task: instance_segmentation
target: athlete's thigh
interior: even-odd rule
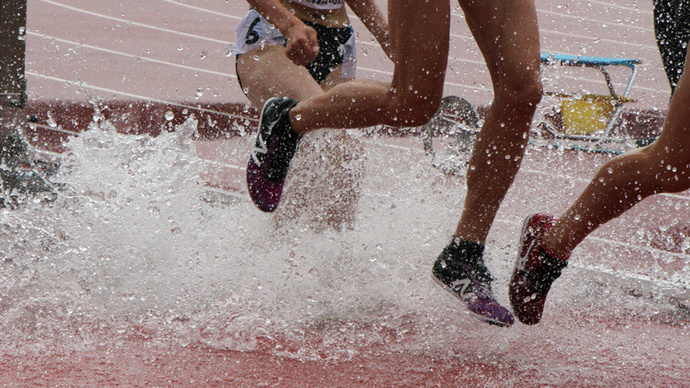
[[[466,20],[483,55],[495,85],[504,82],[513,82],[518,83],[529,81],[526,77],[538,81],[540,64],[540,45],[536,9],[534,0],[458,0],[465,14]]]
[[[342,64],[331,70],[331,71],[321,83],[320,85],[323,91],[327,91],[336,86],[349,81],[353,80],[353,78],[342,78]]]
[[[679,81],[673,95],[661,134],[658,138],[650,147],[668,158],[673,159],[671,165],[687,165],[690,161],[690,122],[688,118],[690,115],[690,72],[684,72]],[[690,56],[687,56],[685,64],[685,68],[690,69]]]
[[[237,63],[237,72],[244,90],[251,103],[260,108],[266,100],[275,96],[284,96],[293,98],[299,101],[313,96],[322,93],[322,89],[305,67],[294,64],[285,54],[284,46],[270,44],[263,47],[256,48],[240,56]]]
[[[392,45],[395,53],[395,65],[392,85],[398,93],[406,93],[413,94],[419,98],[431,98],[441,100],[448,57],[450,12],[449,0],[388,0],[388,14]]]

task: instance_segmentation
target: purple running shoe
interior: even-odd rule
[[[498,303],[493,296],[491,288],[492,278],[483,261],[484,246],[477,243],[461,240],[454,237],[450,244],[446,246],[434,264],[432,271],[434,278],[441,286],[466,304],[469,311],[473,317],[487,323],[505,327],[511,326],[514,322],[514,318],[510,311]]]
[[[547,295],[553,282],[561,275],[561,271],[567,266],[567,260],[560,260],[552,257],[542,248],[542,239],[545,232],[553,223],[553,217],[545,214],[533,214],[524,221],[521,237],[520,248],[515,268],[509,286],[509,297],[514,313],[521,322],[528,325],[537,324],[541,319]]]
[[[259,131],[255,145],[251,152],[247,168],[247,182],[249,194],[255,205],[264,212],[273,212],[279,204],[285,179],[287,175],[290,162],[296,151],[301,136],[294,131],[290,122],[289,111],[296,105],[298,101],[285,97],[274,97],[265,102],[259,122]]]

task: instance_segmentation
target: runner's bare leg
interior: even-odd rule
[[[421,0],[389,0],[388,5],[388,20],[391,31],[391,39],[395,54],[395,65],[392,83],[360,80],[351,81],[334,87],[321,96],[301,101],[290,112],[291,121],[296,132],[301,134],[320,128],[356,128],[384,124],[399,126],[413,126],[425,124],[433,115],[439,106],[442,95],[447,63],[450,15],[450,5],[448,0],[436,0],[432,2]]]
[[[628,210],[645,198],[654,194],[683,191],[690,188],[690,122],[688,118],[690,111],[690,73],[685,72],[681,77],[671,100],[668,113],[660,136],[649,146],[631,151],[612,160],[602,166],[590,184],[557,222],[545,234],[543,243],[548,252],[557,258],[567,258],[574,248],[589,234],[598,227]],[[686,60],[685,69],[690,68],[690,56]]]
[[[528,140],[528,135],[534,113],[542,95],[542,88],[539,76],[540,64],[540,49],[536,10],[534,0],[492,0],[486,1],[460,0],[468,24],[485,59],[494,86],[494,99],[471,157],[467,175],[468,190],[462,214],[455,235],[461,239],[484,244],[501,202],[512,183],[521,163]]]
[[[305,67],[294,64],[286,55],[285,47],[275,44],[257,48],[239,57],[237,61],[237,70],[248,98],[256,108],[261,108],[267,99],[274,96],[284,96],[299,100],[308,98],[323,93],[323,89],[312,77]]]

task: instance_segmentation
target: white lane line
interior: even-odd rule
[[[646,251],[651,254],[657,256],[661,255],[670,256],[674,256],[682,258],[686,261],[690,261],[690,255],[683,253],[672,252],[659,249],[647,246],[637,245],[632,244],[624,241],[617,241],[599,237],[588,237],[588,239],[595,240],[602,242],[606,242],[612,244],[625,247],[632,250],[636,249]]]
[[[586,22],[590,22],[602,25],[612,26],[634,30],[638,32],[646,33],[649,29],[649,27],[641,27],[620,22],[609,20],[601,20],[577,16],[569,15],[562,13],[544,10],[539,10],[538,13],[543,14],[549,15],[555,18],[569,19],[573,19],[579,23]]]
[[[56,77],[35,73],[31,71],[26,71],[27,75],[39,78],[79,87],[85,89],[89,89],[101,91],[146,101],[154,102],[174,106],[185,108],[196,111],[207,113],[221,114],[230,117],[235,117],[255,121],[256,119],[246,116],[217,111],[192,105],[158,99],[107,88],[90,85],[83,82],[78,82]]]
[[[687,261],[690,261],[690,255],[683,253],[671,252],[647,246],[631,244],[630,242],[611,240],[613,239],[594,236],[588,236],[585,241],[597,241],[615,246],[624,247],[633,250],[643,251],[656,256],[677,257],[683,258]],[[500,218],[496,218],[495,223],[501,223],[509,225],[514,227],[521,224],[511,219]],[[581,266],[580,266],[580,268],[586,268]]]
[[[212,159],[207,159],[202,156],[199,156],[200,160],[204,161],[208,164],[218,167],[224,168],[235,169],[239,171],[246,171],[246,167],[242,167],[237,165],[221,161]],[[249,151],[248,151],[247,152],[248,157],[250,153]]]
[[[601,42],[613,43],[620,46],[636,47],[648,49],[652,50],[656,50],[655,46],[636,43],[631,43],[621,40],[602,38],[590,35],[585,35],[577,34],[567,31],[563,31],[547,30],[543,29],[539,31],[541,32],[543,36],[545,32],[552,33],[550,34],[565,36],[571,38],[578,38],[587,40],[592,42],[596,41]]]
[[[236,74],[232,73],[227,73],[204,69],[196,67],[188,66],[156,59],[123,52],[86,44],[56,37],[37,33],[32,31],[28,31],[29,36],[30,35],[36,36],[51,40],[86,48],[93,50],[131,58],[145,62],[150,62],[193,71],[226,77],[237,78]]]
[[[154,26],[136,22],[127,19],[123,19],[102,14],[70,6],[49,0],[40,0],[40,1],[77,12],[122,23],[126,25],[132,25],[140,27],[173,34],[217,43],[225,45],[228,45],[233,42],[223,40],[219,40],[195,34],[188,33]]]
[[[616,8],[641,14],[652,14],[652,11],[642,12],[641,12],[639,8],[635,7],[631,7],[619,4],[618,2],[606,2],[594,0],[590,0],[587,2],[591,3],[601,5],[608,8]]]
[[[80,47],[82,47],[94,50],[141,60],[145,62],[155,63],[193,71],[226,77],[237,78],[236,74],[232,73],[226,73],[178,64],[132,54],[77,42],[48,35],[40,34],[32,31],[28,31],[28,34]],[[357,70],[379,74],[392,77],[393,73],[389,71],[385,71],[366,67],[358,67]],[[477,87],[449,82],[444,83],[449,86],[453,86],[472,90],[487,91],[491,91],[486,88]]]
[[[59,132],[71,135],[79,135],[79,132],[71,131],[63,129],[60,127],[53,127],[48,125],[33,123],[29,123],[28,126],[31,127],[35,127],[48,130],[53,131]]]
[[[179,6],[184,7],[211,14],[218,16],[226,17],[237,20],[241,20],[243,18],[241,17],[240,17],[207,9],[190,5],[189,4],[185,4],[178,1],[170,0],[163,0],[164,2],[172,4]]]

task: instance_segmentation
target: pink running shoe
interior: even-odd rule
[[[287,175],[290,162],[296,151],[301,136],[293,130],[289,117],[289,112],[298,102],[286,97],[275,97],[266,101],[262,110],[259,126],[259,132],[247,166],[247,182],[249,194],[255,205],[264,212],[273,212],[279,204],[285,179]]]
[[[561,275],[561,271],[567,266],[567,260],[560,260],[552,257],[542,248],[542,239],[545,232],[553,223],[554,217],[544,214],[533,214],[526,219],[523,225],[519,254],[509,286],[509,297],[514,314],[522,323],[530,325],[537,324],[541,319],[547,294],[553,282]]]

